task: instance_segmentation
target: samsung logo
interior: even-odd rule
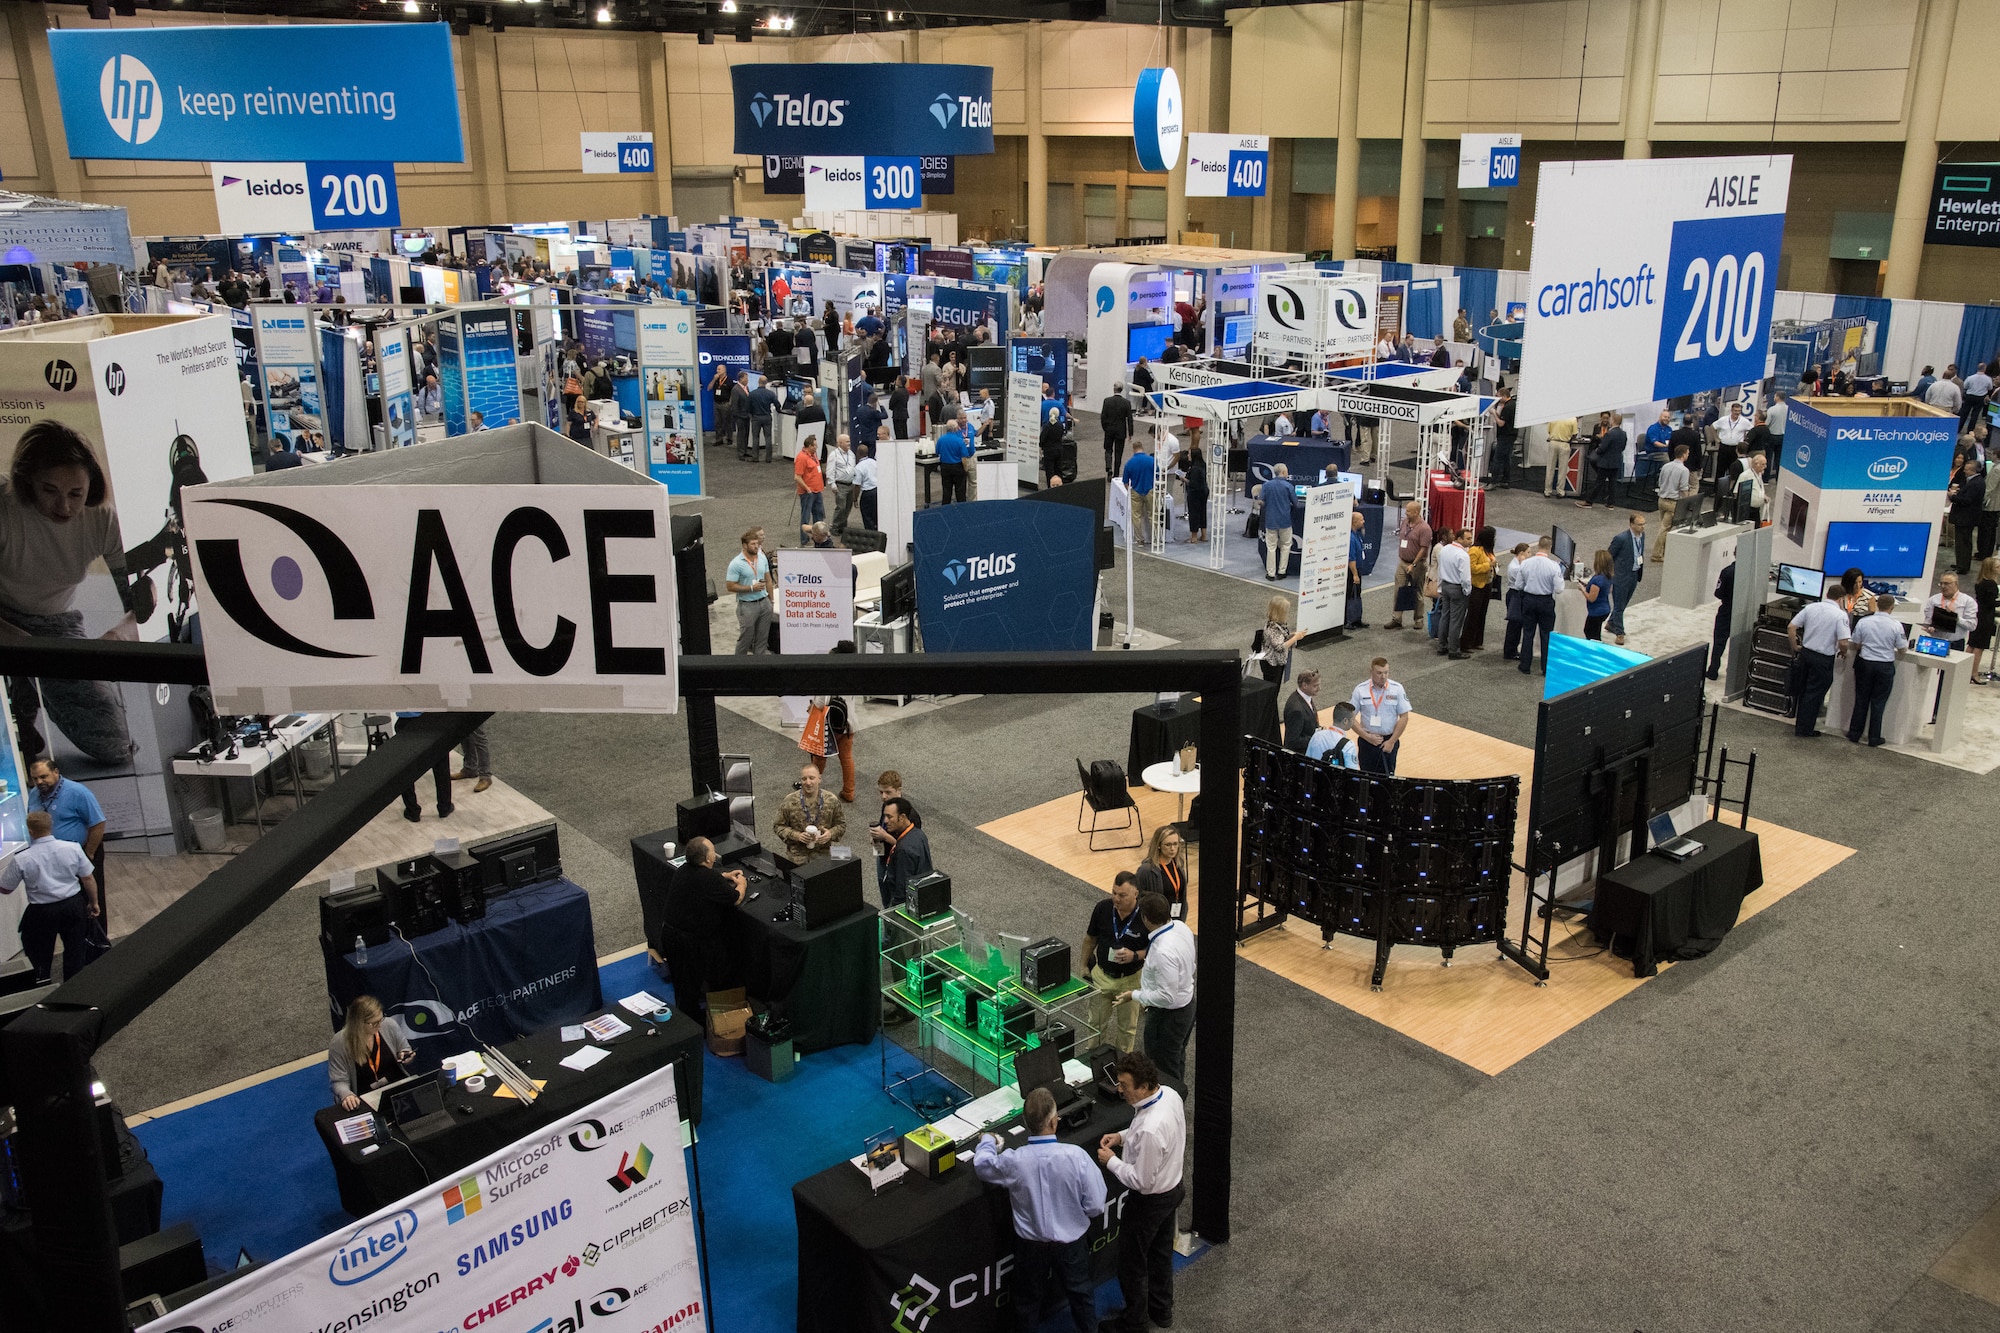
[[[1871,480],[1887,482],[1897,479],[1908,470],[1909,463],[1906,458],[1899,456],[1887,456],[1870,464],[1867,469],[1867,474]]]

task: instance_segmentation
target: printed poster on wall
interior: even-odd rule
[[[671,494],[697,495],[701,493],[701,441],[700,408],[696,400],[694,311],[686,306],[652,305],[639,307],[636,320],[646,443],[646,472],[666,486]]]
[[[412,445],[416,442],[416,420],[409,353],[407,326],[391,326],[376,330],[375,341],[386,444],[391,448]]]
[[[259,370],[261,374],[269,433],[295,443],[300,435],[325,431],[324,415],[308,313],[303,307],[279,304],[257,304],[252,307]]]
[[[780,645],[785,654],[825,655],[841,642],[853,639],[853,590],[852,551],[803,549],[785,549],[776,553],[779,594]]]
[[[480,1161],[142,1328],[141,1333],[223,1328],[233,1333],[321,1333],[329,1327],[362,1327],[380,1315],[385,1328],[592,1329],[702,1333],[710,1326],[702,1301],[699,1255],[672,1067],[668,1066]]]
[[[1335,629],[1345,622],[1348,553],[1354,498],[1349,482],[1312,487],[1306,492],[1298,614],[1298,628],[1308,635]]]

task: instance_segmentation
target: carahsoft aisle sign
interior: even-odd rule
[[[69,151],[75,158],[299,162],[332,156],[383,161],[463,162],[464,148],[448,30],[445,24],[291,24],[49,30],[48,36]]]

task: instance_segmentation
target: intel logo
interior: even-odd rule
[[[328,1269],[329,1279],[337,1285],[347,1286],[366,1281],[385,1270],[405,1254],[418,1228],[417,1216],[412,1209],[404,1209],[370,1226],[360,1228],[336,1250]]]
[[[1812,455],[1810,447],[1802,444],[1795,450],[1794,461],[1798,467],[1803,468],[1809,465]]]
[[[1898,456],[1887,456],[1870,464],[1867,469],[1867,474],[1871,480],[1887,482],[1899,478],[1909,467],[1908,459]]]

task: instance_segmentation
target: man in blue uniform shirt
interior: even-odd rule
[[[1140,447],[1126,462],[1120,477],[1131,493],[1131,515],[1135,530],[1133,537],[1134,545],[1150,542],[1152,492],[1156,478],[1156,459],[1150,451]]]
[[[107,825],[106,817],[94,795],[80,783],[65,779],[53,759],[40,759],[30,765],[29,775],[32,786],[28,796],[28,810],[48,812],[53,822],[53,834],[58,840],[76,843],[91,862],[100,902],[104,887],[104,837]]]
[[[939,437],[937,447],[944,494],[943,503],[964,502],[969,499],[967,463],[974,451],[962,421],[953,418],[944,434]]]

